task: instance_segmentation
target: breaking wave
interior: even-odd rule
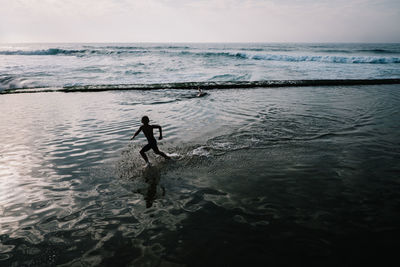
[[[24,78],[13,76],[15,75],[4,75],[0,74],[0,92],[1,94],[3,90],[14,90],[26,88],[31,88],[35,87],[35,84]]]
[[[354,56],[350,57],[340,56],[328,56],[306,55],[290,55],[268,54],[254,54],[240,53],[233,54],[228,54],[231,56],[235,56],[241,58],[251,59],[258,60],[281,61],[294,62],[308,62],[306,61],[315,62],[336,63],[353,64],[395,64],[400,63],[400,57],[387,57],[365,56]]]
[[[357,56],[321,55],[296,55],[280,54],[260,53],[263,49],[249,49],[242,51],[235,52],[229,51],[201,51],[193,50],[186,46],[161,46],[151,47],[129,46],[117,46],[95,47],[85,46],[84,49],[70,49],[52,48],[40,50],[6,50],[0,51],[0,55],[11,55],[32,56],[37,55],[46,56],[44,55],[53,56],[59,55],[84,57],[82,56],[121,55],[153,53],[157,53],[187,56],[212,58],[215,57],[233,57],[238,59],[253,60],[279,61],[292,62],[318,62],[331,63],[354,64],[396,64],[400,63],[400,57],[382,56]],[[389,51],[380,49],[362,51],[364,52],[371,52],[379,54],[384,53],[389,53]],[[344,53],[344,50],[333,50],[328,52]]]
[[[32,55],[58,55],[62,54],[67,55],[73,55],[82,54],[86,52],[88,50],[73,50],[54,48],[48,48],[50,49],[36,50],[12,50],[0,51],[0,55],[23,55],[27,56]]]
[[[124,47],[114,47],[111,49],[66,49],[54,48],[39,50],[10,50],[0,51],[0,55],[12,55],[33,56],[37,55],[42,56],[54,56],[58,55],[71,56],[76,56],[80,57],[84,56],[103,55],[118,55],[123,54],[142,53],[146,53],[150,52],[150,51],[132,47],[122,48]]]

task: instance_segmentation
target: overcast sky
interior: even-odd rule
[[[400,42],[400,0],[228,0],[0,0],[0,42]]]

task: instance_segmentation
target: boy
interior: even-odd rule
[[[158,127],[160,135],[159,136],[159,140],[162,140],[162,131],[161,126],[157,125],[150,125],[149,123],[149,119],[147,116],[143,116],[141,121],[143,124],[135,133],[131,139],[132,141],[142,130],[148,141],[148,144],[143,147],[140,152],[141,155],[147,164],[150,164],[148,160],[147,155],[144,153],[151,149],[157,154],[162,156],[166,159],[170,159],[171,158],[164,153],[159,150],[157,146],[157,142],[153,134],[153,129]]]

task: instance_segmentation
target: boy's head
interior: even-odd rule
[[[147,116],[143,116],[141,122],[146,125],[149,124],[149,118]]]

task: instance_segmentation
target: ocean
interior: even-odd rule
[[[394,265],[400,245],[400,44],[275,44],[7,44],[0,47],[0,266],[339,266]],[[166,160],[148,151],[151,166],[146,166],[138,151],[147,143],[142,133],[134,140],[130,140],[144,115],[150,116],[150,123],[162,126],[163,139],[158,141],[159,148],[173,158]],[[197,98],[198,86],[208,94]]]
[[[375,79],[400,78],[400,44],[291,44],[285,43],[259,44],[155,44],[14,44],[0,45],[0,90],[28,88],[46,88],[59,89],[65,87],[79,89],[93,89],[103,88],[112,89],[118,86],[125,88],[140,85],[149,87],[161,83],[173,88],[186,83],[200,83],[193,86],[210,83],[254,81],[285,80],[352,79]]]

